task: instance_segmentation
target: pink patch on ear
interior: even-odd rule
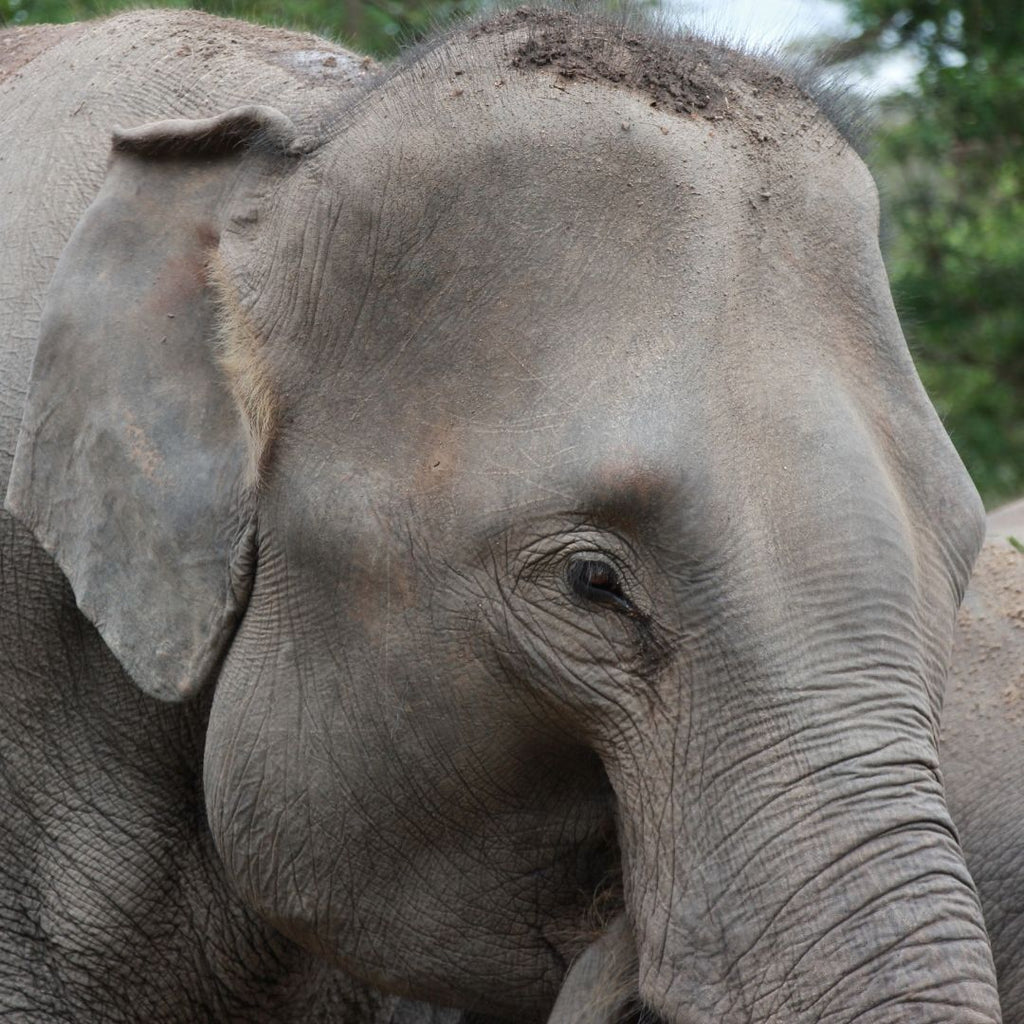
[[[143,307],[147,312],[161,314],[172,320],[182,307],[194,303],[205,287],[205,251],[198,248],[182,257],[175,257],[167,260],[156,275],[153,289],[149,292]]]
[[[210,222],[200,222],[196,227],[196,233],[198,244],[203,251],[218,247],[220,240],[220,233]]]

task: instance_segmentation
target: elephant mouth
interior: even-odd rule
[[[628,1004],[620,1018],[621,1024],[668,1024],[655,1011],[645,1006],[637,1000],[633,1000]]]
[[[638,976],[635,940],[624,912],[619,912],[603,932],[574,961],[565,978],[557,1000],[547,1024],[667,1024],[656,1012],[642,1002],[637,989]]]
[[[546,1024],[669,1024],[666,1020],[654,1010],[643,1003],[635,991],[617,999],[608,999],[606,994],[591,993],[584,995],[576,994],[570,1006],[565,1005],[562,999]]]

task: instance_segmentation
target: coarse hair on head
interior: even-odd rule
[[[510,36],[506,67],[523,72],[541,69],[568,81],[598,81],[647,95],[651,106],[713,121],[729,119],[740,112],[731,102],[737,84],[743,83],[767,104],[806,103],[820,112],[846,142],[863,156],[870,132],[869,104],[823,63],[809,56],[793,56],[772,48],[756,50],[732,43],[719,34],[697,32],[670,22],[666,14],[631,0],[625,0],[611,10],[591,2],[555,3],[492,7],[453,26],[440,29],[409,48],[352,92],[323,126],[320,137],[324,142],[342,130],[350,112],[397,77],[416,74],[431,56],[455,71],[464,48],[478,38]]]
[[[216,300],[218,335],[217,358],[247,434],[248,459],[245,476],[246,487],[257,489],[264,477],[279,422],[279,403],[265,360],[260,339],[240,303],[228,270],[218,251],[213,251],[208,259],[207,274]]]

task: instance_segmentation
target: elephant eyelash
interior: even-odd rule
[[[568,531],[548,532],[526,548],[527,556],[515,575],[515,585],[538,584],[553,594],[561,594],[577,612],[584,611],[595,615],[610,614],[629,621],[638,629],[640,644],[646,648],[654,637],[655,623],[646,594],[630,564],[616,549],[622,547],[625,553],[634,554],[632,547],[619,541],[618,537],[605,531],[574,524]]]
[[[571,590],[582,600],[635,617],[639,615],[638,609],[625,593],[620,574],[613,564],[603,558],[578,556],[569,559],[566,568],[566,578]]]

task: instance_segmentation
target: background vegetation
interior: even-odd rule
[[[921,68],[911,88],[880,99],[874,170],[881,183],[887,214],[887,255],[894,291],[922,377],[989,506],[1024,493],[1024,4],[1019,0],[843,0],[855,31],[832,54],[833,61],[867,61],[898,50],[915,55]],[[315,30],[377,55],[393,53],[401,42],[480,5],[478,0],[156,0],[165,3]],[[80,20],[137,0],[0,0],[0,24]]]
[[[887,261],[897,302],[922,378],[989,507],[1024,493],[1024,3],[1016,0],[844,0],[858,33],[842,47],[840,57],[867,60],[883,52],[908,51],[920,60],[920,71],[911,89],[881,100],[874,171],[881,184],[887,216]]]

